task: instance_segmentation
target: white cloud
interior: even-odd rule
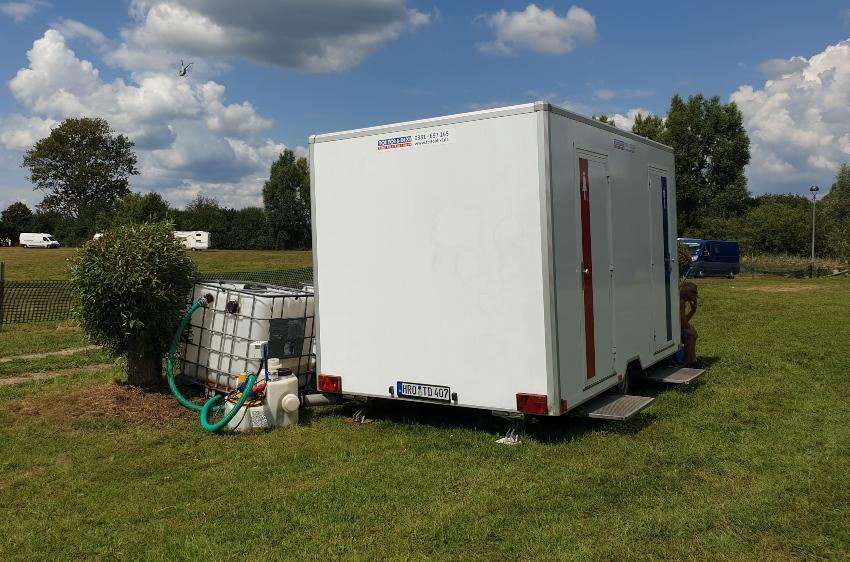
[[[495,36],[493,41],[478,43],[477,48],[482,52],[490,54],[505,55],[512,54],[521,48],[544,54],[562,54],[571,52],[579,45],[592,42],[596,37],[596,24],[594,16],[586,10],[577,6],[571,6],[564,16],[560,16],[552,9],[542,10],[532,3],[520,12],[508,12],[504,9],[492,14],[484,14],[477,17],[475,21],[481,21],[491,28]]]
[[[779,76],[765,82],[762,88],[755,88],[749,85],[742,86],[730,96],[730,100],[736,103],[742,112],[745,126],[750,136],[752,157],[747,173],[755,192],[770,190],[774,184],[798,184],[807,186],[813,183],[830,184],[839,164],[850,161],[850,63],[850,39],[828,47],[824,51],[809,58],[795,57],[786,62],[792,63],[781,70]]]
[[[791,74],[804,68],[807,63],[806,59],[802,57],[796,56],[789,59],[784,59],[776,58],[767,60],[757,65],[757,69],[762,73],[765,78],[770,80],[780,78],[785,75]]]
[[[307,72],[335,72],[350,69],[387,43],[396,39],[405,31],[428,25],[438,15],[407,8],[404,0],[255,0],[247,10],[243,4],[229,0],[134,0],[131,5],[131,13],[137,21],[136,25],[123,31],[124,53],[115,54],[114,61],[132,65],[136,54],[153,50],[183,53],[188,57],[232,57]]]
[[[52,27],[61,33],[67,39],[83,38],[87,40],[97,47],[103,48],[109,44],[109,40],[98,30],[84,23],[71,19],[61,19],[53,24]]]
[[[0,3],[0,12],[1,12],[10,17],[16,22],[20,22],[26,19],[35,13],[38,9],[44,5],[44,2],[37,0],[30,0],[26,1],[20,1]]]
[[[68,117],[103,117],[118,131],[135,140],[141,175],[133,179],[134,187],[161,191],[176,203],[185,203],[186,186],[229,186],[213,190],[224,203],[238,206],[256,203],[263,177],[267,175],[270,164],[286,146],[259,135],[273,123],[259,114],[249,102],[226,103],[224,86],[213,81],[180,78],[172,73],[138,72],[128,82],[121,78],[105,83],[93,64],[76,56],[58,30],[51,29],[35,42],[28,54],[29,66],[21,69],[8,85],[16,99],[32,111],[33,116],[11,115],[1,121],[0,143],[7,149],[19,151],[28,148],[34,141],[47,135],[51,126]]]
[[[625,115],[616,113],[610,117],[614,120],[615,126],[623,130],[631,131],[638,113],[639,114],[645,117],[651,114],[651,112],[642,108],[632,108],[634,109],[629,109]]]

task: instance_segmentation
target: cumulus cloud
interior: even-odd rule
[[[500,55],[509,55],[520,49],[525,49],[544,54],[562,54],[571,52],[579,45],[591,42],[596,38],[596,24],[594,16],[586,10],[577,6],[571,6],[564,16],[560,16],[552,9],[542,10],[532,2],[522,12],[509,12],[504,9],[492,14],[479,15],[476,19],[490,27],[494,34],[494,41],[483,42],[476,45],[481,52]]]
[[[38,9],[44,5],[44,2],[37,0],[30,0],[26,1],[20,1],[0,3],[0,12],[1,12],[10,17],[16,22],[20,22],[26,19],[35,13]]]
[[[752,157],[748,175],[755,191],[763,191],[778,183],[785,184],[792,183],[807,186],[814,182],[829,183],[842,162],[850,161],[850,85],[850,39],[828,47],[824,51],[809,58],[795,57],[788,61],[794,64],[785,68],[778,77],[766,81],[762,88],[743,85],[729,97],[740,108],[751,142]]]
[[[404,0],[255,0],[248,9],[240,3],[229,0],[133,0],[130,12],[137,24],[123,31],[124,53],[115,54],[114,61],[132,65],[138,53],[164,50],[199,57],[241,58],[264,64],[308,72],[331,72],[347,70],[359,64],[369,55],[407,31],[430,24],[437,15],[408,8]]]
[[[650,111],[642,108],[634,108],[628,110],[625,115],[618,113],[616,113],[610,117],[614,120],[616,127],[627,131],[631,131],[638,114],[645,116],[652,114]]]
[[[184,197],[198,186],[222,185],[230,188],[214,190],[224,203],[239,206],[258,203],[262,177],[268,173],[269,165],[286,146],[261,136],[262,132],[272,126],[272,121],[261,116],[249,102],[226,103],[224,86],[213,81],[179,78],[172,73],[136,73],[127,81],[121,77],[106,83],[91,62],[79,58],[68,46],[62,33],[50,28],[27,53],[28,66],[19,70],[8,85],[16,99],[32,111],[33,116],[11,115],[1,121],[0,144],[10,150],[24,150],[49,133],[50,127],[69,117],[103,117],[117,130],[135,141],[142,175],[133,179],[136,187],[162,191],[176,203],[185,203]]]
[[[794,73],[804,68],[807,63],[806,59],[802,57],[796,56],[789,59],[776,58],[767,60],[759,64],[757,68],[764,76],[767,79],[775,79],[780,78],[785,75]]]

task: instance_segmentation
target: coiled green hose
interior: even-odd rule
[[[210,300],[205,297],[193,303],[182,318],[175,333],[166,357],[166,372],[167,382],[170,390],[173,395],[181,405],[191,410],[199,412],[202,410],[202,406],[194,403],[185,398],[180,392],[177,387],[174,378],[174,355],[181,339],[184,331],[193,313],[200,307]]]
[[[223,396],[219,394],[209,399],[203,406],[201,410],[200,421],[203,428],[210,432],[214,432],[224,427],[236,414],[240,412],[242,406],[251,394],[251,390],[256,380],[256,375],[249,375],[244,388],[240,397],[227,414],[219,421],[212,424],[208,422],[208,414],[213,407]]]
[[[166,357],[166,375],[169,388],[172,394],[182,406],[194,411],[200,412],[201,425],[206,431],[215,432],[222,428],[240,411],[242,406],[249,396],[256,380],[256,375],[250,375],[247,380],[241,396],[230,411],[219,421],[215,423],[208,423],[208,416],[211,411],[219,411],[223,409],[223,405],[219,403],[223,396],[219,394],[212,397],[201,406],[190,401],[181,394],[176,385],[174,378],[174,355],[187,325],[193,313],[200,307],[213,300],[211,295],[207,295],[192,304],[182,318],[175,333]]]

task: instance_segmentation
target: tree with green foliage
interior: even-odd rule
[[[66,218],[79,218],[86,209],[109,207],[129,192],[129,177],[139,173],[136,167],[137,159],[133,151],[134,143],[122,135],[115,135],[109,124],[102,118],[80,118],[65,120],[24,154],[22,167],[29,169],[29,178],[36,189],[48,193],[38,208],[46,212],[55,212]]]
[[[79,324],[93,343],[100,345],[112,355],[126,357],[128,383],[150,389],[160,386],[162,381],[162,361],[191,291],[196,273],[195,265],[173,233],[172,225],[167,222],[121,225],[106,232],[99,240],[87,242],[72,261],[71,282],[77,295]]]
[[[29,232],[33,221],[33,212],[24,202],[16,202],[7,207],[0,215],[0,228],[3,236],[9,236],[16,244],[20,232]]]
[[[614,119],[604,114],[601,114],[597,116],[596,115],[592,116],[592,119],[600,122],[606,124],[613,126],[616,126],[615,123]]]
[[[822,215],[824,220],[823,237],[825,250],[831,255],[850,260],[850,166],[844,162],[839,170],[829,192],[818,205],[823,209]]]
[[[737,236],[744,251],[759,253],[804,255],[810,244],[811,228],[811,201],[800,195],[777,195],[769,194],[757,197],[753,207],[745,216],[741,222],[741,229]]]
[[[127,224],[140,224],[146,222],[157,222],[169,219],[171,210],[168,202],[164,200],[160,194],[155,192],[150,192],[143,195],[139,193],[131,193],[124,196],[118,204],[115,212],[111,214],[111,226],[115,226]]]
[[[709,218],[729,218],[743,215],[749,208],[751,202],[743,169],[750,162],[749,139],[744,128],[741,112],[734,103],[722,104],[719,97],[706,98],[701,95],[690,96],[686,101],[676,94],[671,101],[670,109],[665,120],[657,116],[642,116],[633,127],[633,132],[671,146],[674,150],[676,161],[676,175],[678,222],[680,232],[687,235],[698,233],[703,221]]]
[[[293,151],[286,149],[271,166],[270,176],[263,188],[263,198],[266,217],[275,246],[282,249],[300,249],[309,248],[311,244],[310,171],[306,158],[296,158]]]
[[[638,113],[635,118],[632,128],[632,132],[639,135],[657,142],[665,142],[664,135],[665,130],[664,121],[660,116],[649,114],[645,115]]]

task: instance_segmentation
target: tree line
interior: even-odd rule
[[[199,194],[183,209],[174,208],[157,193],[131,193],[128,179],[138,173],[132,140],[114,133],[104,119],[66,119],[24,154],[22,166],[28,169],[34,187],[46,195],[34,211],[21,202],[12,204],[0,214],[0,237],[16,239],[19,232],[50,232],[66,245],[77,245],[112,226],[169,219],[177,230],[209,230],[213,247],[239,249],[305,249],[311,246],[310,207],[310,173],[307,161],[286,149],[272,165],[263,189],[263,206],[238,209],[222,206],[213,198]],[[740,111],[734,103],[723,104],[719,97],[691,96],[686,100],[675,94],[665,119],[656,115],[637,115],[632,132],[672,147],[675,153],[679,236],[685,237],[738,240],[745,253],[808,255],[810,246],[812,202],[804,196],[767,194],[754,197],[749,193],[744,170],[750,159],[750,144]],[[818,256],[850,259],[850,166],[843,164],[830,191],[816,205]],[[611,125],[614,122],[604,114],[595,118]]]
[[[673,147],[675,156],[678,230],[681,237],[737,240],[745,253],[807,255],[810,250],[811,239],[812,201],[807,197],[791,194],[765,194],[753,197],[748,190],[744,169],[750,160],[749,139],[744,128],[742,115],[734,103],[723,104],[719,97],[691,96],[686,100],[676,94],[672,99],[666,118],[655,115],[637,115],[631,132]],[[816,253],[822,257],[850,259],[850,168],[845,162],[836,173],[836,178],[828,194],[818,201],[815,208],[817,229]],[[602,114],[594,119],[613,125],[613,120]]]
[[[129,177],[138,174],[132,141],[121,135],[116,135],[104,119],[79,118],[65,120],[24,154],[22,166],[29,170],[29,178],[35,189],[46,194],[34,210],[21,202],[14,203],[0,213],[0,238],[10,238],[16,242],[20,232],[50,232],[65,245],[77,246],[92,238],[94,234],[118,226],[165,220],[171,222],[176,230],[200,230],[210,232],[211,247],[225,249],[305,249],[311,247],[309,168],[306,158],[299,158],[290,150],[285,150],[271,166],[269,178],[263,185],[263,206],[237,209],[223,206],[213,198],[199,194],[182,209],[173,207],[158,192],[132,193],[129,187]]]

